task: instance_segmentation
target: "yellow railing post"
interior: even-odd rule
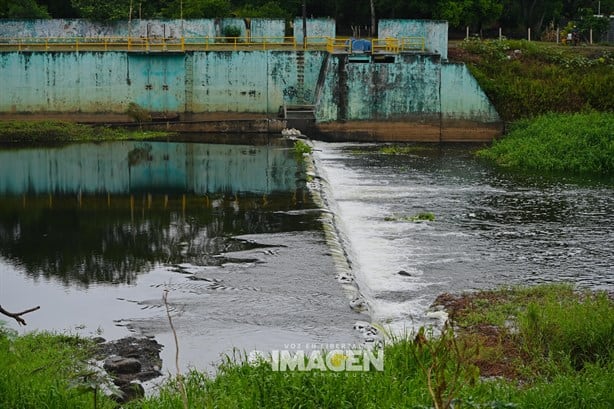
[[[181,42],[181,48],[182,52],[185,52],[185,39],[182,35],[180,42]]]

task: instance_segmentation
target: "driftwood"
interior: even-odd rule
[[[26,325],[26,321],[21,316],[26,314],[37,310],[41,308],[38,306],[19,312],[15,313],[12,313],[2,308],[1,304],[0,306],[0,314],[10,317],[14,319],[21,325]]]

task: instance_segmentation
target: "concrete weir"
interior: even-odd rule
[[[155,121],[148,126],[188,132],[253,132],[278,133],[284,127],[298,127],[311,137],[332,140],[449,142],[488,141],[502,132],[502,123],[496,111],[465,65],[447,62],[447,23],[415,20],[380,20],[378,39],[372,40],[373,50],[355,52],[339,39],[290,48],[271,40],[268,46],[247,36],[240,47],[206,47],[202,50],[182,37],[179,48],[117,49],[93,50],[82,44],[78,50],[35,46],[32,40],[14,48],[14,39],[0,42],[0,78],[3,83],[0,95],[0,118],[58,118],[86,122],[131,122],[125,110],[133,103],[150,112]],[[310,21],[309,31],[334,32],[334,21]],[[297,119],[279,114],[290,112],[292,106],[308,107],[308,115]],[[406,38],[422,38],[421,48],[404,49],[402,45]],[[43,29],[22,22],[21,32],[28,32],[34,37]],[[20,29],[19,22],[3,22],[9,34]],[[46,23],[43,28],[62,38],[61,28]],[[170,29],[180,22],[165,21],[164,32],[178,34]],[[268,27],[264,21],[251,27]],[[279,25],[272,22],[267,33]],[[73,30],[80,25],[72,21]],[[66,42],[73,41],[64,33]]]

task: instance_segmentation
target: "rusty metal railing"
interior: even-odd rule
[[[225,37],[201,36],[199,37],[54,37],[41,38],[37,37],[17,38],[0,37],[0,52],[15,51],[64,51],[68,52],[91,51],[124,51],[147,52],[175,52],[221,50],[326,50],[332,53],[354,53],[352,38],[306,37],[305,43],[300,42],[294,37]],[[425,39],[421,37],[408,37],[394,38],[388,37],[384,39],[371,39],[371,53],[397,53],[407,51],[425,50]]]

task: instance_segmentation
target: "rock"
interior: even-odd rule
[[[98,359],[109,361],[108,357],[116,357],[131,358],[139,361],[141,365],[140,370],[132,373],[132,380],[137,380],[144,381],[152,379],[161,375],[160,369],[162,366],[162,361],[160,358],[160,351],[163,347],[153,339],[129,337],[99,345]]]
[[[129,382],[119,385],[118,386],[121,392],[121,396],[117,396],[116,399],[119,403],[125,403],[133,400],[142,398],[145,396],[145,392],[144,388],[140,383],[136,382]]]
[[[411,275],[410,273],[404,270],[400,270],[399,272],[398,270],[398,274],[402,276],[405,276],[410,277]]]
[[[141,370],[142,365],[138,359],[134,358],[129,358],[118,356],[113,356],[106,359],[103,366],[106,371],[112,374],[138,374]]]
[[[350,308],[355,311],[361,312],[367,310],[367,305],[365,301],[362,297],[357,297],[350,301]]]

